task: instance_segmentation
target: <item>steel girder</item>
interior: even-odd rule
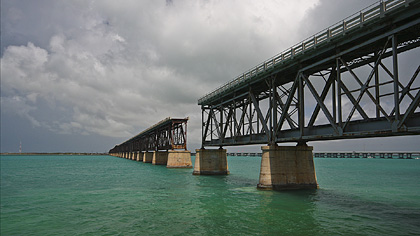
[[[259,75],[247,83],[240,85],[213,98],[206,97],[207,101],[199,100],[202,110],[202,146],[222,146],[256,144],[271,144],[283,142],[304,142],[308,141],[404,135],[420,135],[420,82],[419,78],[420,66],[418,55],[410,66],[398,64],[408,51],[417,50],[420,45],[420,13],[417,1],[413,9],[407,8],[378,25],[371,25],[369,32],[362,31],[343,37],[340,42],[332,42],[308,54],[284,64],[280,67]]]
[[[117,145],[108,152],[110,153],[148,151],[168,150],[183,149],[187,150],[187,122],[189,118],[181,119],[166,118],[166,119],[149,128],[121,144]]]

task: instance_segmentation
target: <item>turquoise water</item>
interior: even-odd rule
[[[261,157],[227,157],[231,174],[227,176],[192,176],[192,169],[171,169],[109,156],[1,156],[1,235],[416,235],[420,235],[420,160],[354,159],[314,159],[320,189],[311,191],[278,192],[257,190]]]

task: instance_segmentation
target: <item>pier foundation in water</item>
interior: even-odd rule
[[[228,166],[227,161],[227,154],[226,149],[205,149],[196,149],[196,156],[194,168],[193,175],[225,175],[229,174]]]
[[[167,165],[168,159],[168,151],[155,151],[154,153],[153,151],[153,155],[152,164],[155,165]]]
[[[271,145],[262,147],[262,154],[260,174],[259,183],[257,187],[260,189],[275,190],[306,189],[317,189],[318,187],[315,171],[312,152],[314,147],[305,145],[291,146],[281,146]]]
[[[153,157],[153,152],[147,152],[147,151],[143,153],[143,162],[146,163],[152,163]]]
[[[170,150],[169,152],[168,150],[167,168],[192,168],[191,153],[191,152],[186,150],[184,151],[178,151]]]

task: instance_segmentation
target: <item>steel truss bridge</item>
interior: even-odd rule
[[[225,146],[255,144],[272,144],[284,142],[294,142],[303,143],[308,141],[407,135],[420,135],[420,81],[418,77],[420,70],[420,52],[414,56],[414,60],[402,62],[408,51],[418,52],[420,44],[420,0],[388,0],[379,2],[343,20],[262,63],[203,97],[198,100],[202,110],[202,146]]]
[[[176,119],[168,117],[158,123],[143,131],[142,132],[110,150],[109,153],[134,152],[142,152],[151,151],[168,150],[183,149],[187,150],[186,142],[187,138],[187,122],[189,118],[180,119]]]

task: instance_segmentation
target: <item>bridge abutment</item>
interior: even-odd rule
[[[193,175],[225,175],[229,174],[228,166],[227,161],[227,154],[226,149],[196,149],[196,155],[194,168]]]
[[[146,163],[152,163],[153,157],[153,152],[146,152],[148,151],[144,152],[143,157],[143,162]]]
[[[155,165],[167,165],[168,159],[168,151],[155,151],[154,153],[153,151],[153,155],[152,164]]]
[[[271,145],[262,147],[262,154],[260,174],[259,183],[257,187],[260,189],[277,190],[302,189],[317,189],[318,187],[315,171],[312,152],[314,147],[305,145],[291,146],[279,146]]]
[[[191,152],[186,150],[184,151],[177,151],[171,150],[168,152],[167,167],[168,168],[192,168],[191,153]]]

